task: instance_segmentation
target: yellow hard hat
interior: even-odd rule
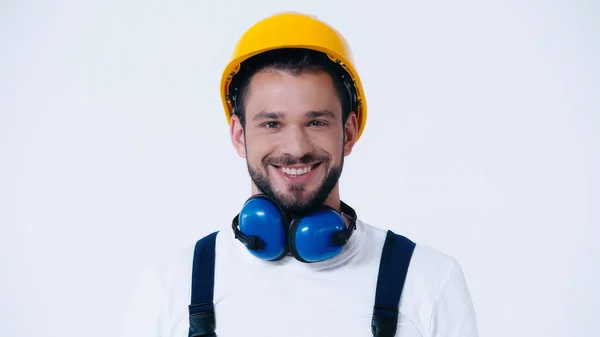
[[[253,56],[265,52],[285,48],[300,48],[323,52],[334,62],[340,65],[340,69],[344,70],[345,84],[351,93],[351,108],[357,114],[358,128],[357,141],[361,135],[365,126],[367,114],[367,108],[366,101],[360,78],[353,64],[353,57],[350,49],[345,39],[337,30],[313,16],[295,12],[284,12],[266,18],[255,24],[246,31],[236,45],[231,59],[224,70],[222,76],[220,90],[227,120],[229,124],[235,108],[232,99],[235,99],[230,91],[230,85],[233,79],[240,69],[241,63]]]

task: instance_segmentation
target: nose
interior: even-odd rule
[[[314,150],[313,143],[310,136],[304,128],[298,127],[290,127],[286,131],[281,143],[282,149],[284,154],[292,156],[297,158],[301,157],[310,152]]]

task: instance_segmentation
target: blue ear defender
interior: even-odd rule
[[[269,200],[266,196],[256,195],[248,199],[245,203],[240,212],[234,219],[232,225],[234,232],[236,238],[244,244],[253,255],[261,259],[270,261],[279,260],[289,253],[286,243],[286,229],[288,221],[287,215],[274,203]]]
[[[357,217],[355,211],[345,203],[341,202],[341,214],[331,207],[324,205],[303,214],[293,216],[285,212],[274,202],[265,195],[259,193],[249,198],[243,206],[241,212],[232,220],[232,228],[236,239],[243,243],[251,254],[258,258],[269,261],[276,261],[290,254],[299,261],[309,263],[323,261],[334,257],[341,252],[355,230]],[[344,217],[350,220],[351,225],[347,226]]]

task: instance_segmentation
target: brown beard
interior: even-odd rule
[[[331,160],[331,156],[320,156],[308,154],[300,158],[294,158],[289,156],[281,157],[266,157],[262,162],[264,172],[251,166],[247,160],[248,171],[252,180],[259,190],[268,197],[278,203],[284,211],[292,213],[305,213],[316,207],[324,204],[327,198],[339,180],[343,169],[344,157],[342,153],[340,165],[330,167]],[[318,188],[307,195],[303,185],[289,185],[288,190],[289,194],[283,194],[275,190],[268,175],[267,170],[269,165],[276,165],[281,166],[308,163],[320,162],[320,166],[326,169],[326,175]]]

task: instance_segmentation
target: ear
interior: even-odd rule
[[[246,152],[245,141],[244,130],[241,123],[240,119],[237,115],[233,115],[230,122],[230,134],[232,143],[238,154],[241,158],[246,158]]]
[[[344,145],[344,156],[349,156],[357,140],[358,129],[358,125],[356,113],[351,112],[348,117],[344,127],[345,128]]]

